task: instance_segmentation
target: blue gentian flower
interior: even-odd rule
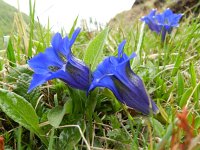
[[[138,76],[131,70],[130,65],[130,59],[134,58],[137,55],[134,53],[129,57],[123,52],[124,46],[126,42],[124,41],[119,45],[118,50],[118,55],[117,57],[111,56],[112,57],[107,57],[103,62],[99,64],[97,68],[94,72],[93,75],[93,79],[90,86],[89,91],[93,90],[97,87],[104,87],[110,89],[114,94],[119,101],[136,110],[146,115],[152,112],[154,114],[158,112],[158,109],[156,105],[151,99],[148,95],[144,86],[143,82],[139,76]]]
[[[141,21],[143,21],[148,25],[150,29],[158,34],[162,34],[162,41],[164,41],[167,32],[168,33],[170,34],[173,28],[173,27],[177,27],[179,26],[179,22],[183,14],[174,14],[169,8],[164,11],[164,12],[160,14],[156,14],[156,9],[152,9],[150,13],[148,15],[141,18]]]
[[[28,92],[32,91],[34,88],[40,85],[49,80],[57,78],[60,79],[66,83],[71,87],[83,90],[87,90],[89,87],[89,76],[90,72],[88,67],[80,60],[73,56],[72,51],[71,53],[71,48],[74,42],[80,31],[80,27],[74,31],[74,32],[71,38],[71,39],[68,37],[62,38],[60,33],[56,33],[52,39],[51,44],[52,46],[46,49],[44,53],[40,53],[28,61],[29,66],[33,69],[34,73],[33,76]]]

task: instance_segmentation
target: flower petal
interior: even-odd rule
[[[81,29],[79,28],[77,28],[72,35],[71,39],[70,40],[68,36],[66,36],[63,40],[63,45],[64,46],[60,47],[60,53],[66,57],[67,59],[68,55],[71,55],[71,48],[77,37],[80,32]]]
[[[71,37],[69,46],[71,49],[71,47],[74,43],[77,37],[81,30],[80,28],[77,28],[72,35],[72,37]]]
[[[175,14],[169,18],[170,25],[174,27],[178,27],[179,26],[179,22],[183,15],[184,14]]]
[[[89,86],[89,78],[90,80],[89,75],[89,69],[85,68],[86,69],[82,70],[84,68],[78,68],[70,64],[67,64],[66,67],[66,72],[68,72],[74,80],[75,81],[79,84],[79,88],[77,89],[87,90]]]
[[[53,37],[51,43],[53,48],[54,47],[56,50],[59,49],[60,44],[62,40],[62,37],[60,33],[56,33]]]
[[[125,44],[126,44],[126,40],[124,40],[119,44],[118,49],[118,58],[120,58],[122,56]]]
[[[75,80],[74,79],[72,75],[72,74],[69,73],[64,71],[65,70],[60,69],[62,70],[58,70],[58,71],[51,74],[52,75],[48,77],[47,80],[51,80],[57,78],[63,81],[69,85],[70,86],[74,88],[81,89],[83,89],[82,85],[81,85]]]
[[[49,73],[47,74],[33,74],[32,80],[29,87],[28,92],[29,93],[35,88],[40,85],[46,82],[48,77],[52,74]]]
[[[41,53],[39,53],[39,54],[35,56],[31,59],[28,61],[28,65],[33,69],[36,74],[45,74],[51,71],[50,69],[49,71],[49,67],[51,66],[54,66],[59,68],[60,67],[60,63],[55,61],[56,57],[54,59],[50,59],[47,54]]]
[[[97,87],[104,87],[109,89],[114,93],[117,98],[121,96],[119,95],[117,89],[115,87],[113,80],[110,78],[114,75],[110,74],[105,74],[107,75],[104,75],[98,78],[94,78],[94,79],[89,88],[88,91],[89,92],[93,90]]]
[[[166,21],[164,15],[160,14],[157,14],[155,17],[155,18],[157,21],[157,23],[162,25],[165,24]]]
[[[168,18],[172,16],[173,15],[173,11],[172,13],[171,9],[168,8],[161,14],[165,17],[163,18]]]
[[[53,47],[49,47],[48,49],[47,47],[44,53],[46,56],[47,58],[48,56],[48,59],[52,61],[54,64],[59,65],[59,66],[63,64],[63,62],[59,56],[56,51]]]
[[[120,79],[119,79],[114,76],[113,77],[112,79],[115,85],[116,89],[117,89],[117,93],[114,93],[115,91],[113,91],[113,92],[119,101],[120,101],[130,107],[138,111],[143,113],[144,114],[149,114],[151,110],[154,112],[152,113],[157,113],[157,108],[155,104],[148,96],[145,89],[142,81],[137,79],[139,78],[137,77],[136,76],[137,80],[136,82],[138,82],[136,86],[134,85],[131,86],[134,88],[128,87],[127,86],[127,85],[122,83]],[[153,106],[153,111],[151,108],[151,106]]]

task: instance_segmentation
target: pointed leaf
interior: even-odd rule
[[[193,63],[190,63],[189,70],[191,77],[191,83],[194,89],[196,87],[197,83],[197,78],[195,68]],[[197,103],[199,99],[198,98],[198,93],[197,89],[194,93],[193,98],[194,96],[194,102],[196,102]]]
[[[84,58],[84,62],[89,66],[90,66],[92,71],[94,70],[97,65],[101,60],[103,52],[103,47],[107,38],[108,33],[109,29],[110,28],[107,28],[105,29],[95,37],[93,41],[92,40],[88,47],[85,54]]]
[[[179,101],[179,105],[182,109],[187,103],[188,99],[190,96],[193,90],[191,86],[190,88],[185,91],[181,98],[180,103]]]
[[[12,92],[2,89],[0,89],[0,107],[4,113],[5,113],[12,119],[16,122],[23,126],[29,130],[37,135],[43,142],[43,143],[47,145],[48,142],[47,141],[42,131],[39,127],[39,124],[38,117],[34,109],[30,103],[28,102],[22,97]]]
[[[178,89],[177,87],[178,98],[182,97],[184,90],[184,80],[183,76],[179,71],[178,74]]]
[[[48,114],[47,117],[49,122],[53,127],[57,128],[60,124],[64,116],[66,111],[66,107],[64,106],[65,107],[57,106],[52,109],[51,110]]]
[[[163,125],[157,120],[153,118],[150,118],[150,120],[152,124],[153,128],[158,136],[161,137],[162,137],[165,132]]]
[[[8,44],[7,49],[7,57],[10,62],[9,61],[10,66],[15,67],[16,65],[15,66],[16,60],[14,52],[14,49],[10,38]]]
[[[178,55],[178,56],[175,63],[172,73],[173,74],[170,76],[174,76],[177,72],[178,71],[180,66],[183,59],[181,55]]]

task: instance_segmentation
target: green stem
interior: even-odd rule
[[[17,131],[17,149],[20,150],[22,149],[21,143],[22,139],[22,126],[19,126],[18,130]]]

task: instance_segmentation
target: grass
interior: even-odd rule
[[[73,52],[77,57],[82,58],[95,68],[98,63],[103,60],[104,57],[117,54],[117,45],[124,39],[128,40],[124,51],[129,55],[135,51],[138,57],[131,61],[131,65],[134,72],[142,78],[149,94],[156,103],[159,108],[160,113],[156,115],[145,116],[130,109],[118,102],[112,93],[106,89],[97,89],[87,97],[85,93],[81,91],[72,89],[58,80],[54,80],[39,87],[29,94],[26,93],[31,79],[32,72],[26,64],[27,60],[40,52],[44,51],[49,45],[52,34],[48,25],[47,29],[40,26],[35,27],[33,19],[34,15],[34,5],[30,5],[30,17],[31,15],[29,30],[24,30],[28,36],[25,39],[16,33],[11,34],[10,44],[6,51],[1,51],[0,98],[0,105],[1,109],[0,113],[1,125],[0,133],[4,138],[6,148],[15,149],[92,149],[100,150],[103,149],[156,149],[160,150],[165,149],[199,149],[199,144],[200,112],[199,108],[200,84],[199,60],[200,56],[200,26],[198,18],[193,17],[192,12],[188,18],[184,17],[181,21],[180,26],[168,35],[164,43],[161,42],[161,37],[151,31],[139,21],[132,26],[128,31],[119,26],[119,32],[107,29],[90,33],[86,29],[81,32],[73,47]],[[72,33],[76,25],[77,17],[73,26],[69,33]],[[28,42],[28,46],[24,44]],[[95,54],[94,50],[98,50]],[[97,59],[92,59],[92,56]]]

